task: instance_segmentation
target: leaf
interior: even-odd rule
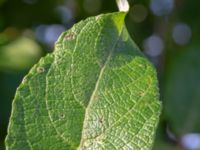
[[[200,47],[199,44],[194,44],[194,45],[182,51],[174,57],[172,57],[170,62],[167,67],[168,68],[165,74],[164,89],[163,93],[164,101],[164,112],[166,119],[167,119],[172,130],[176,135],[181,136],[187,133],[194,132],[200,132],[200,108],[199,110],[200,103],[199,98],[200,100],[200,79],[199,81],[200,73],[200,63],[199,59],[200,51],[199,52]]]
[[[1,46],[0,49],[0,70],[7,70],[5,71],[12,70],[23,70],[31,67],[34,63],[38,61],[41,56],[41,49],[37,43],[33,40],[29,38],[23,37],[21,37],[14,41],[13,41],[7,45]]]
[[[153,150],[182,150],[184,149],[180,147],[180,143],[171,137],[169,135],[169,131],[166,130],[169,130],[165,128],[167,128],[165,124],[165,122],[160,121],[162,120],[162,116],[161,115],[159,125],[157,129],[156,136],[153,148]]]
[[[180,150],[182,149],[164,140],[156,140],[153,150]]]
[[[159,96],[155,69],[141,53],[135,44],[130,38],[124,24],[124,18],[127,13],[120,12],[116,13],[106,14],[95,17],[91,17],[74,25],[74,27],[61,35],[56,44],[56,50],[51,54],[40,60],[40,62],[33,67],[18,89],[13,104],[13,108],[6,140],[7,149],[32,149],[37,150],[50,149],[54,150],[79,149],[144,149],[148,150],[151,149],[160,113],[160,103],[158,100]]]

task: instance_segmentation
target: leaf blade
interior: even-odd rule
[[[26,138],[32,149],[93,149],[97,148],[104,149],[118,149],[122,148],[147,149],[151,149],[160,110],[160,104],[158,100],[158,94],[156,74],[154,69],[150,63],[145,59],[130,38],[124,24],[125,13],[120,12],[92,17],[81,22],[60,37],[56,45],[56,51],[52,54],[41,60],[39,64],[27,75],[32,77],[24,84],[26,85],[22,91],[18,90],[17,93],[27,96],[21,100],[25,108],[25,116],[18,116],[24,120]],[[46,62],[47,57],[51,57],[49,63]],[[11,136],[11,132],[7,138],[7,143]],[[12,116],[10,125],[14,124]],[[9,130],[13,130],[17,127],[10,127]],[[120,133],[123,128],[124,134]],[[19,100],[15,98],[14,103]],[[117,131],[115,135],[113,129]],[[114,136],[117,140],[113,141]],[[48,143],[51,143],[50,148]]]

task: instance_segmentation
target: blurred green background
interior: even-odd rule
[[[126,18],[126,25],[131,36],[151,62],[154,64],[158,72],[159,84],[160,82],[161,101],[163,101],[163,109],[155,143],[154,150],[200,150],[200,7],[200,0],[129,0],[130,6],[130,11]],[[53,51],[54,47],[54,43],[57,39],[60,33],[68,29],[75,23],[90,16],[117,11],[116,0],[21,0],[0,0],[0,149],[4,150],[4,141],[11,109],[11,105],[16,89],[29,69],[44,55]]]

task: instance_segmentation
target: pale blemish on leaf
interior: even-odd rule
[[[73,40],[75,38],[75,34],[73,33],[68,33],[70,34],[65,35],[64,39],[70,41],[68,40]]]
[[[38,73],[42,73],[46,71],[45,70],[43,67],[38,67],[37,70]]]

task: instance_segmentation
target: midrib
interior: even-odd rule
[[[95,98],[95,96],[96,96],[100,81],[103,75],[105,69],[111,58],[117,44],[121,36],[124,26],[122,26],[120,33],[117,40],[116,41],[113,46],[104,64],[103,65],[103,66],[100,71],[98,78],[96,82],[95,87],[93,91],[89,100],[89,102],[86,108],[85,113],[85,117],[83,123],[83,128],[85,124],[87,119],[86,119],[89,113],[89,109],[92,102]],[[83,139],[83,131],[82,129],[82,134],[80,143],[77,149],[78,150],[80,150],[83,145],[83,144],[86,139]]]

